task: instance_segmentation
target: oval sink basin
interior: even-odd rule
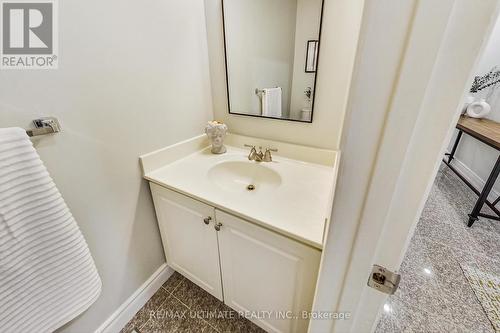
[[[222,188],[229,191],[236,192],[241,192],[246,191],[250,192],[270,190],[281,185],[281,177],[277,172],[261,164],[253,162],[231,161],[227,161],[216,164],[208,170],[208,176],[211,181]]]

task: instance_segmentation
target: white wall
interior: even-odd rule
[[[240,134],[324,148],[335,149],[339,147],[340,137],[358,39],[362,1],[325,0],[325,4],[322,29],[322,36],[316,92],[315,108],[313,118],[313,123],[302,123],[280,120],[266,119],[228,114],[224,63],[221,0],[204,0],[206,4],[207,27],[213,102],[215,118],[226,123],[230,131]]]
[[[471,180],[478,186],[482,186],[488,177],[493,167],[498,156],[498,151],[466,135],[463,135],[456,153],[456,159],[471,171],[470,176],[472,176]],[[492,33],[476,67],[475,75],[485,75],[492,67],[498,66],[500,70],[500,20],[497,20]],[[491,113],[485,118],[500,122],[500,89],[497,88],[488,100],[491,106]],[[489,88],[475,94],[468,94],[478,99],[488,97]],[[449,151],[451,149],[456,137],[456,132],[449,144]],[[500,192],[500,182],[494,188],[495,192]]]
[[[230,0],[224,4],[227,59],[229,72],[231,112],[261,115],[260,97],[255,94],[255,89],[282,87],[282,116],[288,117],[290,106],[290,96],[293,71],[297,0]]]
[[[59,118],[64,132],[53,136],[36,139],[35,144],[37,149],[74,215],[90,247],[103,282],[103,290],[99,300],[87,311],[60,332],[92,332],[152,274],[165,261],[148,186],[142,179],[137,156],[201,133],[205,122],[213,117],[209,75],[203,0],[170,0],[141,3],[132,0],[86,1],[67,0],[59,2],[60,36],[60,64],[58,70],[38,71],[0,71],[0,127],[28,127],[31,120],[39,116],[53,115]]]
[[[305,68],[307,44],[307,40],[315,40],[319,39],[319,35],[321,15],[322,0],[297,0],[297,4],[295,40],[295,49],[292,86],[291,94],[290,117],[293,119],[300,119],[300,112],[302,108],[311,107],[311,102],[309,102],[304,92],[310,86],[314,93],[314,83],[315,73],[306,73]]]

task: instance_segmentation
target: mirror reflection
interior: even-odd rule
[[[225,55],[229,113],[307,122],[312,122],[320,37],[323,0],[223,0],[223,6]]]

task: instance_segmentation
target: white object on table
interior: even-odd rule
[[[475,100],[474,97],[469,95],[470,96],[466,96],[464,102],[461,113],[464,114],[467,112],[467,107]]]
[[[469,117],[476,118],[483,118],[490,113],[491,109],[491,106],[483,99],[480,100],[475,102],[470,103],[467,107],[467,108],[466,112]]]

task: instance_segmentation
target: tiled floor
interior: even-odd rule
[[[137,333],[164,333],[183,332],[190,333],[223,332],[260,333],[264,331],[246,319],[241,317],[221,302],[176,272],[169,279],[121,331],[121,333],[133,333],[135,328]]]
[[[398,291],[389,298],[375,332],[495,332],[461,271],[459,262],[475,266],[485,272],[500,276],[500,223],[482,218],[470,228],[466,227],[467,215],[471,210],[477,197],[451,170],[441,167],[401,267],[402,280]]]

